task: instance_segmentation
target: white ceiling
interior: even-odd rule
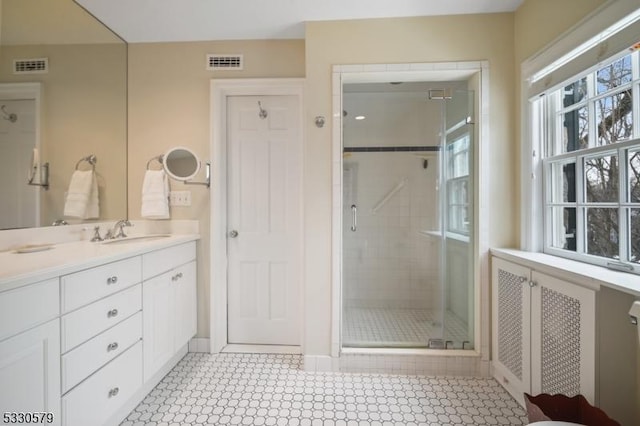
[[[420,16],[508,12],[514,11],[524,0],[308,0],[75,0],[128,42],[155,42],[211,40],[278,39],[304,38],[304,22],[308,21]]]

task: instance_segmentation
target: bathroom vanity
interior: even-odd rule
[[[186,353],[189,340],[196,334],[196,233],[113,244],[80,241],[57,244],[52,249],[24,253],[0,252],[0,417],[0,424],[38,423],[70,426],[117,425]]]

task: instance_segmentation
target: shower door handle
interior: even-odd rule
[[[357,228],[357,207],[354,203],[352,206],[351,204],[352,216],[352,223],[351,228],[350,228],[352,232],[356,232]]]

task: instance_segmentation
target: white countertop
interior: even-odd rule
[[[597,290],[602,286],[614,289],[640,298],[640,275],[610,270],[604,267],[598,266],[537,252],[529,252],[513,249],[491,249],[491,254],[504,259],[514,261],[542,272],[561,276],[576,284]]]
[[[55,244],[52,249],[30,253],[16,253],[12,251],[0,252],[0,292],[63,275],[156,250],[199,239],[199,234],[176,234],[168,237],[151,240],[132,241],[125,244],[103,244],[99,242],[78,241]]]

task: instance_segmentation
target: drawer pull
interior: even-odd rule
[[[108,395],[109,398],[117,396],[119,392],[119,388],[117,387],[110,389]]]
[[[113,309],[107,312],[107,317],[110,318],[116,317],[118,315],[118,311],[117,309]]]
[[[110,343],[107,347],[107,351],[109,352],[112,351],[117,350],[119,345],[118,344],[117,342],[112,342],[114,343]]]
[[[107,279],[107,285],[116,284],[118,280],[118,277],[116,276],[112,276]]]

